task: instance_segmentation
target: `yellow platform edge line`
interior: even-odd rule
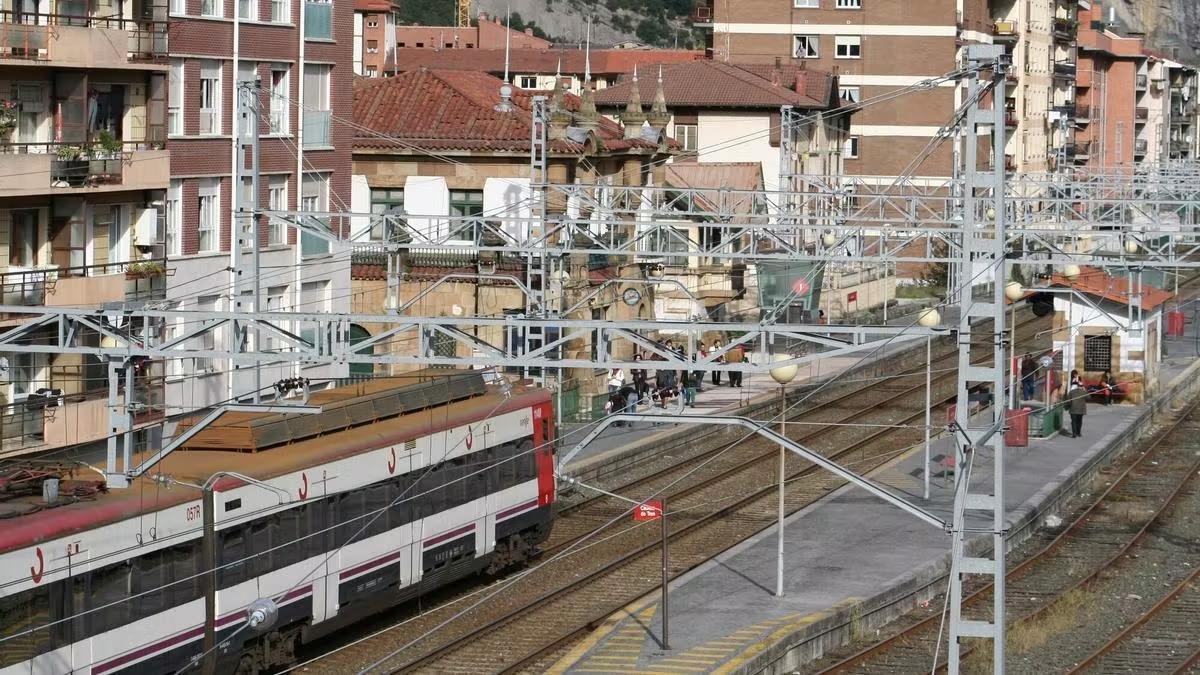
[[[640,618],[648,618],[640,614],[648,611],[652,617],[657,608],[658,593],[652,593],[631,603],[621,610],[610,615],[601,626],[594,630],[583,640],[557,662],[545,671],[546,675],[563,675],[569,670],[580,662],[584,656],[602,640],[613,633],[627,617],[636,615]]]

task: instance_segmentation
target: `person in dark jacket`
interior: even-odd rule
[[[643,367],[637,367],[630,370],[637,396],[640,400],[646,398],[647,394],[648,386],[647,382],[648,376],[647,370]],[[639,363],[643,360],[641,354],[634,354],[634,361]]]
[[[1032,399],[1035,393],[1036,387],[1036,375],[1038,367],[1037,363],[1028,352],[1021,361],[1020,365],[1021,383],[1022,399],[1027,400]]]
[[[1069,392],[1066,399],[1068,410],[1071,420],[1071,432],[1070,437],[1077,438],[1081,436],[1084,417],[1087,411],[1087,402],[1089,397],[1089,393],[1081,384],[1076,384]]]

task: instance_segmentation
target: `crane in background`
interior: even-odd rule
[[[470,26],[471,12],[471,0],[456,0],[456,27],[465,28]]]

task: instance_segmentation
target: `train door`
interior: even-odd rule
[[[534,442],[538,481],[538,503],[539,507],[547,506],[553,502],[555,498],[556,479],[554,473],[554,456],[555,452],[554,441],[553,415],[551,403],[547,402],[533,407],[533,424]]]

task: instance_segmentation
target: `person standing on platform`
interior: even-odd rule
[[[1071,421],[1071,432],[1070,437],[1078,439],[1081,435],[1084,417],[1087,411],[1087,404],[1089,396],[1089,392],[1080,384],[1076,384],[1069,392],[1066,399]]]
[[[1038,367],[1037,363],[1028,352],[1021,361],[1020,365],[1021,383],[1022,400],[1029,400],[1033,398],[1036,390],[1036,375]]]
[[[625,376],[623,370],[619,368],[612,368],[608,382],[608,394],[616,394],[625,384]]]
[[[738,364],[745,362],[745,352],[740,344],[731,348],[726,354],[726,362]],[[731,371],[729,374],[729,386],[739,388],[742,386],[743,373],[739,371]]]
[[[638,399],[643,399],[647,397],[648,383],[647,385],[648,373],[644,367],[631,368],[631,374]],[[642,361],[642,354],[635,354],[633,358],[640,365]]]
[[[715,369],[711,374],[711,381],[714,386],[719,386],[721,383],[721,371]],[[713,342],[711,350],[713,352],[719,352],[722,346],[720,341],[718,340]],[[718,356],[714,361],[715,364],[725,363],[725,356]]]

